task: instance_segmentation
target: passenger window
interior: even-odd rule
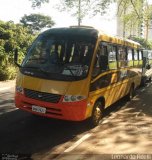
[[[138,60],[138,54],[137,50],[134,50],[134,60]]]
[[[129,54],[127,54],[128,66],[133,66],[133,50],[130,48],[129,48],[127,53]]]
[[[125,48],[121,46],[119,47],[118,48],[118,57],[119,67],[125,67],[127,65],[126,56],[127,58],[126,53],[126,48]]]
[[[108,48],[108,54],[109,52],[108,56],[109,68],[110,69],[117,69],[117,60],[116,56],[117,52],[117,48],[115,46],[109,45]]]
[[[128,61],[134,60],[133,59],[132,49],[128,49],[128,53],[127,57]]]
[[[138,54],[137,50],[134,50],[134,66],[138,66],[139,64],[138,58]]]
[[[142,60],[142,53],[139,49],[139,60]]]

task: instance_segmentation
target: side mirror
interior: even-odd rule
[[[146,69],[149,69],[147,70],[151,69],[151,65],[148,64],[146,67]]]
[[[16,66],[21,67],[19,63],[18,65],[18,49],[16,47],[14,54],[14,62]]]

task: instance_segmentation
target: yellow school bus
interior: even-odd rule
[[[16,107],[36,115],[65,120],[76,121],[81,121],[87,119],[89,119],[91,125],[97,126],[103,115],[103,110],[111,105],[126,95],[130,99],[133,97],[135,89],[140,85],[142,72],[142,53],[140,44],[130,40],[126,40],[116,37],[104,34],[103,32],[91,27],[73,27],[75,26],[67,28],[56,28],[50,29],[40,34],[33,43],[21,65],[17,63],[18,55],[17,49],[14,58],[15,63],[19,66],[19,71],[17,76],[16,85],[15,101]]]

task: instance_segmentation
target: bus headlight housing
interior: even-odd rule
[[[86,99],[86,96],[78,95],[65,95],[63,99],[63,102],[76,102]]]
[[[24,89],[20,86],[16,86],[16,92],[22,94],[24,94]]]

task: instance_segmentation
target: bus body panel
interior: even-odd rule
[[[22,75],[20,72],[18,75],[16,86],[20,86],[25,89],[27,89],[34,92],[38,92],[39,94],[37,96],[41,95],[41,93],[59,94],[61,96],[59,102],[55,103],[47,102],[41,100],[37,97],[32,98],[27,96],[25,92],[22,94],[16,92],[15,97],[15,101],[16,107],[30,112],[34,114],[37,114],[43,116],[61,119],[68,120],[78,121],[86,119],[87,102],[88,90],[88,86],[89,84],[87,79],[79,81],[73,82],[54,81],[41,79],[33,77]],[[73,96],[78,95],[82,95],[86,97],[84,100],[77,102],[63,102],[63,99],[65,95],[69,95]],[[43,114],[32,111],[32,107],[33,105],[42,107],[46,108],[46,114]]]
[[[67,90],[71,84],[71,82],[57,81],[42,79],[34,77],[23,75],[23,74],[19,72],[17,78],[16,82],[16,86],[21,86],[21,87],[37,91],[51,93],[57,94],[64,95],[66,94]]]
[[[141,78],[142,74],[141,69],[136,69],[132,68],[131,70],[131,67],[128,71],[128,69],[123,69],[119,71],[111,71],[107,73],[103,73],[103,74],[98,77],[100,78],[96,78],[96,80],[91,83],[92,87],[94,82],[95,83],[100,79],[106,75],[111,74],[111,77],[109,82],[107,85],[107,87],[100,86],[100,84],[96,86],[98,88],[94,88],[94,92],[93,89],[93,87],[90,91],[89,98],[92,105],[92,108],[91,106],[89,110],[88,108],[88,117],[91,116],[93,106],[97,100],[103,97],[105,101],[105,106],[103,107],[107,108],[108,107],[120,99],[128,94],[130,90],[131,85],[133,84],[135,89],[139,86],[141,82]],[[127,72],[129,71],[128,76],[129,77],[123,78],[119,80],[120,74],[120,73],[124,71]],[[131,79],[131,77],[129,78],[130,75],[134,75]]]

